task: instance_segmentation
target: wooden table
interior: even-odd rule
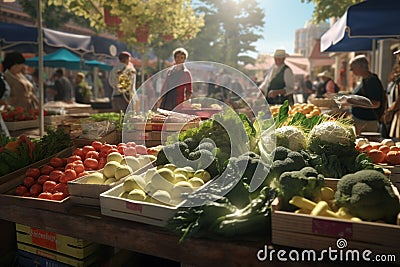
[[[280,262],[276,260],[272,262],[268,260],[261,262],[257,259],[257,252],[265,247],[265,242],[232,242],[202,239],[189,239],[180,244],[178,242],[178,237],[158,227],[147,225],[101,215],[100,209],[78,206],[74,206],[66,213],[47,210],[43,210],[26,207],[0,203],[0,219],[10,222],[14,222],[49,231],[119,248],[133,251],[179,262],[183,265],[196,266],[284,266],[337,266],[337,264],[316,262]],[[4,232],[9,231],[9,227],[3,228],[1,235],[4,239]],[[275,249],[288,249],[275,247]]]

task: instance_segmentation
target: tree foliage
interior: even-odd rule
[[[243,55],[245,52],[256,51],[254,43],[263,36],[255,32],[260,31],[264,25],[264,12],[258,5],[257,0],[202,0],[202,5],[197,8],[197,12],[205,13],[205,26],[195,40],[191,40],[187,45],[192,52],[192,60],[206,60],[220,62],[229,65],[236,68],[241,60],[246,63],[252,59]]]
[[[362,0],[343,0],[339,1],[325,0],[301,0],[302,3],[308,3],[313,2],[315,5],[314,13],[313,14],[313,18],[315,22],[319,22],[324,21],[332,17],[341,17],[345,12],[349,6],[364,1]]]
[[[140,45],[137,36],[136,29],[142,26],[147,26],[150,34],[146,44],[151,44],[154,42],[160,42],[162,37],[166,35],[181,39],[189,39],[194,38],[204,24],[202,16],[196,16],[189,0],[154,0],[150,1],[136,0],[89,0],[85,1],[77,0],[49,0],[48,2],[54,5],[63,6],[75,14],[90,20],[91,26],[100,29],[105,29],[107,27],[104,21],[104,8],[109,9],[112,16],[117,16],[122,22],[116,27],[108,27],[109,30],[120,32],[123,40],[130,45]]]
[[[86,21],[66,11],[65,7],[59,6],[49,5],[48,1],[42,1],[42,11],[43,21],[46,27],[54,29],[60,28],[62,26],[72,19],[73,20],[79,23],[79,25],[88,25]],[[30,16],[34,21],[37,17],[37,0],[20,0],[19,2],[24,12]]]

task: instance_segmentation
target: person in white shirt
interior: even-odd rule
[[[293,96],[294,88],[294,76],[292,71],[289,66],[285,65],[285,60],[287,55],[285,50],[281,49],[277,49],[274,54],[274,60],[275,64],[271,67],[264,80],[259,88],[266,98],[267,102],[270,104],[283,104],[284,100],[288,100],[290,105],[294,104]]]
[[[111,71],[109,75],[109,83],[113,91],[112,96],[112,108],[114,112],[126,111],[127,107],[131,100],[133,100],[134,110],[138,112],[138,104],[139,100],[137,96],[136,89],[136,70],[133,65],[131,61],[131,54],[125,51],[118,54],[119,62]]]

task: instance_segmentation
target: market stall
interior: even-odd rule
[[[25,161],[14,174],[3,165],[0,181],[0,219],[4,220],[5,230],[16,226],[16,240],[10,240],[8,249],[28,252],[39,244],[22,237],[22,233],[37,232],[44,236],[59,234],[117,248],[130,250],[170,260],[189,266],[240,266],[321,265],[336,265],[336,260],[324,258],[320,261],[311,259],[283,260],[272,253],[296,255],[313,250],[316,256],[330,247],[340,250],[344,255],[348,250],[371,251],[372,255],[385,256],[388,264],[399,264],[398,241],[400,237],[400,202],[397,184],[400,145],[392,141],[373,142],[365,139],[356,139],[351,124],[340,118],[323,116],[318,107],[305,104],[290,108],[287,102],[271,110],[272,118],[253,121],[231,109],[224,109],[198,124],[184,119],[185,128],[178,127],[165,144],[154,146],[137,143],[131,139],[132,122],[137,130],[140,124],[132,117],[124,119],[122,139],[109,142],[88,139],[80,143],[73,142],[61,131],[57,139],[44,137],[39,141],[32,141],[25,137],[20,140],[3,140],[4,151],[0,153],[0,157],[10,163]],[[170,130],[167,117],[177,114],[167,112],[160,129],[151,121],[142,122],[140,130]],[[345,259],[347,265],[365,264],[365,260]],[[54,247],[40,247],[46,253],[54,253]],[[85,254],[81,260],[89,260],[91,256]],[[347,243],[341,248],[339,241]]]

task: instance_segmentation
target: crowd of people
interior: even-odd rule
[[[192,76],[185,63],[188,58],[188,52],[183,47],[175,49],[172,53],[174,61],[173,65],[167,69],[164,80],[158,85],[150,83],[146,86],[145,96],[139,99],[136,89],[136,70],[132,62],[132,57],[130,53],[125,51],[120,53],[118,57],[119,61],[107,75],[98,71],[98,76],[90,78],[83,72],[77,72],[72,79],[66,76],[63,69],[57,69],[44,85],[45,102],[50,100],[71,103],[77,103],[90,104],[93,100],[93,85],[99,89],[100,97],[109,97],[112,104],[112,110],[116,112],[125,111],[131,104],[134,111],[139,112],[140,100],[149,110],[158,108],[172,110],[186,101],[191,99],[193,91]],[[349,63],[349,67],[355,77],[359,77],[361,82],[353,89],[352,94],[368,98],[373,104],[369,107],[353,105],[350,110],[350,114],[355,125],[356,133],[380,131],[383,137],[400,138],[400,101],[399,97],[400,69],[400,62],[398,58],[389,79],[388,88],[384,88],[378,76],[370,71],[367,57],[362,54],[353,58]],[[281,104],[286,100],[293,106],[295,93],[302,95],[302,101],[307,102],[311,96],[318,98],[328,98],[338,93],[340,88],[334,81],[330,72],[326,70],[316,75],[317,80],[313,82],[308,74],[304,76],[300,86],[296,85],[293,71],[285,62],[288,53],[283,49],[277,49],[274,54],[274,64],[267,72],[262,82],[257,84],[259,91],[258,97],[265,99],[270,105]],[[2,63],[3,71],[0,75],[0,104],[19,106],[29,109],[38,108],[38,74],[37,69],[30,74],[26,73],[25,59],[20,52],[10,52],[6,53]],[[239,80],[229,75],[223,71],[211,74],[208,82],[206,96],[230,104],[238,100],[245,90]],[[381,119],[382,113],[388,109],[395,110],[393,121],[383,123]]]

